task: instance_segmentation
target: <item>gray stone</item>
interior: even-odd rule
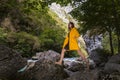
[[[105,71],[107,71],[109,73],[113,72],[117,72],[115,71],[120,72],[120,54],[118,54],[113,56],[109,59],[109,60],[105,65],[105,69],[104,67]]]
[[[20,80],[63,80],[68,77],[68,74],[65,72],[63,67],[59,65],[55,64],[53,63],[55,62],[46,59],[42,59],[44,60],[41,60],[35,63],[35,66],[20,74],[23,74],[21,76],[19,79]],[[28,76],[23,78],[22,76]]]
[[[104,65],[108,60],[109,59],[109,54],[105,53],[104,50],[100,49],[99,48],[92,51],[91,50],[90,59],[92,59],[95,62],[96,66],[104,67]],[[104,63],[104,64],[103,63]],[[101,64],[102,64],[102,65]]]
[[[25,66],[27,61],[24,59],[23,59],[21,55],[15,51],[3,45],[0,45],[0,79],[6,80],[10,79],[8,80],[15,80],[18,75],[17,76],[17,71],[24,66]]]
[[[118,72],[106,73],[106,71],[101,71],[99,75],[99,79],[97,80],[120,80],[120,73]]]
[[[39,57],[37,62],[34,63],[34,66],[30,67],[29,69],[24,71],[24,72],[21,73],[21,78],[20,76],[19,80],[63,80],[68,77],[68,75],[66,71],[65,73],[63,66],[62,66],[55,64],[55,61],[61,56],[59,54],[53,51],[49,50],[50,51],[47,51],[39,53]]]
[[[38,60],[43,59],[45,59],[50,60],[55,62],[59,60],[60,58],[60,54],[52,50],[47,50],[49,51],[40,52],[36,53],[36,55],[32,58],[37,58]]]
[[[83,71],[85,68],[85,66],[81,63],[76,62],[72,62],[68,68],[67,69],[73,72],[79,71]]]
[[[99,69],[94,69],[96,70],[88,71],[79,71],[72,73],[72,75],[68,78],[64,80],[98,80],[99,76]]]

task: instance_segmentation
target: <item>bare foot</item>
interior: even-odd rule
[[[86,69],[84,70],[89,71],[90,70],[89,65],[89,61],[84,61],[86,65]]]
[[[55,64],[62,65],[62,63],[60,62],[55,62]]]

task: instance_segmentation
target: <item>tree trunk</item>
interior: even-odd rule
[[[113,31],[109,30],[109,37],[110,43],[111,55],[115,54],[114,53],[113,45],[112,38],[112,32]]]
[[[120,36],[119,38],[120,32],[119,33],[120,29],[119,18],[118,12],[117,14],[116,3],[114,0],[112,0],[113,4],[113,11],[114,9],[113,13],[115,18],[115,23],[116,33],[118,41],[118,53],[120,53]],[[116,2],[120,2],[119,0]]]
[[[118,41],[118,52],[120,55],[120,39],[119,35],[117,35]]]

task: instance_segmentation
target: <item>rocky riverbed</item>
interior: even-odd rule
[[[86,69],[85,63],[79,58],[66,58],[65,57],[63,66],[62,66],[55,64],[54,63],[59,60],[60,56],[60,54],[56,52],[51,50],[42,52],[36,53],[36,55],[31,58],[31,60],[26,59],[21,56],[20,53],[17,52],[5,46],[1,45],[0,46],[0,80],[120,80],[120,54],[115,55],[111,57],[109,57],[107,62],[103,62],[103,61],[99,59],[104,59],[103,57],[99,56],[101,58],[95,59],[89,59],[90,63],[90,69],[88,72]],[[98,55],[93,50],[94,56]]]

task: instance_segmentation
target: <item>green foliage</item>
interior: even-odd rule
[[[51,27],[51,23],[52,25],[56,25],[53,23],[55,22],[47,12],[48,11],[48,7],[46,6],[47,7],[42,7],[44,2],[43,2],[40,0],[24,0],[21,4],[20,10],[23,16],[23,17],[20,21],[20,25],[21,25],[20,29],[23,31],[31,32],[36,35],[37,35],[41,34],[40,33],[42,29],[43,31],[44,27],[49,27],[47,26]],[[37,31],[37,34],[36,33]]]
[[[6,40],[10,47],[22,53],[24,57],[25,56],[28,57],[32,55],[35,51],[36,49],[37,51],[40,47],[40,41],[37,36],[34,36],[25,32],[21,32],[17,33],[13,32],[9,32],[6,37]]]
[[[76,18],[79,22],[79,23],[81,26],[80,30],[84,33],[86,33],[88,30],[90,33],[90,35],[103,34],[107,32],[110,34],[108,34],[109,36],[110,43],[111,49],[111,53],[115,53],[113,51],[112,38],[111,33],[114,32],[115,34],[115,35],[119,36],[120,34],[120,23],[119,25],[120,18],[120,14],[119,9],[120,11],[120,5],[117,4],[120,2],[119,0],[107,0],[109,1],[103,0],[85,0],[87,1],[82,0],[78,2],[80,2],[80,3],[71,13],[75,19]],[[120,46],[120,45],[118,46],[119,48]],[[118,41],[119,43],[119,40]]]
[[[11,10],[16,9],[14,8],[18,6],[15,5],[19,5],[18,4],[16,0],[0,0],[0,14],[1,20],[4,16],[5,18],[7,14],[8,15],[10,11],[13,11]]]
[[[61,47],[63,42],[65,32],[63,28],[65,26],[66,26],[63,21],[59,19],[57,15],[54,14],[56,13],[51,12],[48,7],[49,1],[43,0],[23,0],[20,2],[15,0],[9,1],[11,0],[5,0],[1,3],[5,3],[0,7],[0,16],[2,17],[0,20],[0,26],[1,24],[0,31],[0,43],[3,44],[4,44],[16,50],[22,54],[22,56],[29,57],[36,53],[36,52],[51,49],[56,51],[59,52],[61,51]],[[10,21],[5,21],[8,23],[2,23],[4,22],[6,18]],[[14,31],[10,30],[11,28],[15,30]],[[10,23],[7,25],[5,24]]]
[[[40,37],[42,44],[41,44],[43,49],[46,50],[52,49],[53,50],[60,52],[61,51],[61,47],[59,46],[62,46],[63,42],[63,38],[64,40],[63,35],[64,34],[63,31],[64,33],[63,29],[57,28],[48,28],[46,29],[45,29],[43,33],[42,33]]]
[[[76,52],[78,51],[69,51],[65,53],[65,57],[69,58],[74,57],[79,57],[78,53]]]
[[[73,3],[74,0],[44,0],[42,1],[46,1],[50,4],[54,2],[55,2],[63,6],[65,6],[69,3]]]
[[[68,31],[66,27],[67,27],[67,24],[63,22],[63,20],[59,18],[57,14],[56,14],[50,10],[49,9],[48,14],[51,15],[52,19],[54,19],[56,22],[56,27],[60,27],[59,26],[63,29],[65,30],[66,33]]]
[[[7,34],[7,32],[6,34],[3,28],[0,28],[0,44],[4,44],[6,40],[5,38]]]
[[[109,43],[108,45],[109,41],[109,37],[106,33],[106,36],[105,34],[102,41],[102,45],[105,50],[111,51],[110,48]],[[113,34],[112,32],[113,40],[113,45],[114,51],[115,53],[113,54],[119,53],[118,52],[118,42],[117,37],[114,32]]]

